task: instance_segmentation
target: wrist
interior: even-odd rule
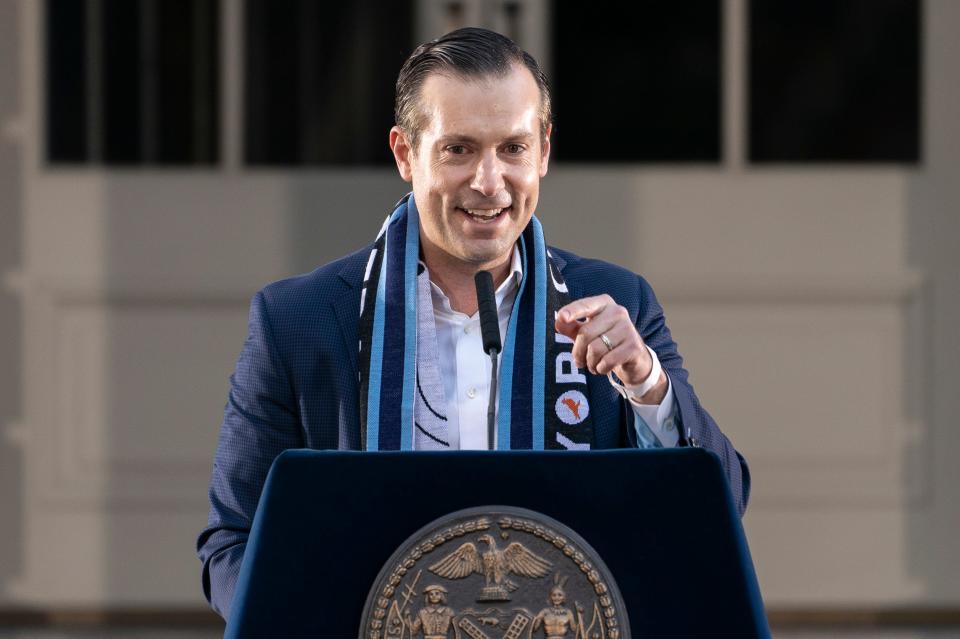
[[[662,401],[667,385],[666,375],[662,368],[657,355],[649,346],[644,345],[648,352],[651,360],[651,368],[646,378],[638,384],[626,384],[616,379],[611,373],[609,377],[616,390],[625,398],[634,403],[643,404],[657,404]]]
[[[661,371],[660,378],[654,387],[639,397],[634,393],[627,398],[635,405],[659,405],[664,401],[669,387],[668,380],[666,372]],[[628,389],[628,395],[630,394]]]

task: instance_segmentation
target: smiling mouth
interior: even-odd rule
[[[457,206],[458,210],[474,220],[482,224],[491,223],[505,213],[507,213],[513,208],[511,206],[494,209],[468,209]]]

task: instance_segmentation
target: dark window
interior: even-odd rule
[[[144,110],[154,108],[156,104],[145,99],[149,84],[156,81],[155,68],[144,68],[153,61],[148,61],[140,45],[147,45],[140,28],[140,3],[127,0],[102,0],[103,11],[102,20],[102,54],[103,117],[101,125],[103,130],[103,158],[107,163],[124,164],[136,164],[147,151],[144,139],[150,132],[144,130]]]
[[[47,0],[47,158],[52,163],[103,163],[115,165],[170,164],[212,164],[218,158],[218,4],[216,0]]]
[[[750,160],[757,162],[917,162],[920,154],[920,0],[807,0],[791,2],[753,0],[750,4]]]
[[[553,3],[553,46],[552,75],[555,121],[554,151],[558,160],[582,162],[718,162],[721,154],[721,2],[717,0],[685,0],[681,2],[640,2],[612,5],[557,1]]]
[[[386,139],[393,122],[394,88],[397,75],[411,49],[413,17],[412,0],[389,2],[362,0],[354,2],[321,3],[316,0],[246,0],[245,162],[257,165],[377,164],[393,162]]]
[[[72,0],[49,0],[47,4],[46,21],[46,135],[46,152],[48,160],[54,162],[83,162],[89,159],[87,120],[87,110],[88,98],[86,90],[87,69],[86,64],[86,7],[83,3]]]

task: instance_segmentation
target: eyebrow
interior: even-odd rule
[[[471,144],[480,144],[479,140],[468,135],[449,134],[440,138],[437,143],[439,145],[445,145],[454,142],[465,142]],[[528,131],[521,130],[513,133],[505,138],[508,140],[530,140],[535,138],[534,134]]]

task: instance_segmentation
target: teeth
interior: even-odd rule
[[[499,215],[504,209],[500,208],[498,209],[490,209],[486,210],[480,209],[463,209],[468,213],[473,216],[482,218],[487,219],[492,219]]]

